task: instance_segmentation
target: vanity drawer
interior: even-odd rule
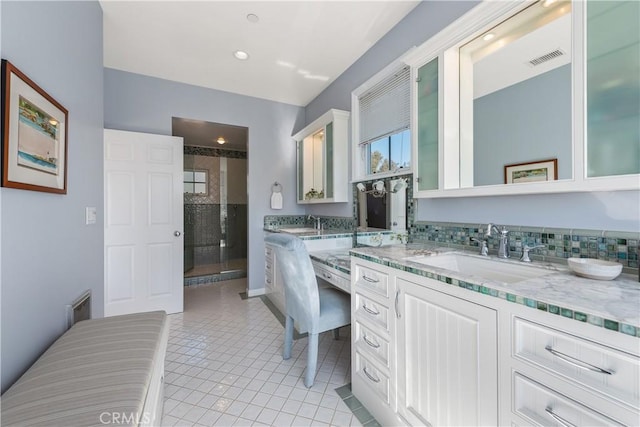
[[[315,261],[312,262],[316,276],[325,280],[333,285],[338,288],[350,294],[351,284],[349,276],[330,267]]]
[[[389,292],[388,285],[389,285],[388,274],[371,267],[357,264],[352,274],[355,274],[356,285],[364,290],[367,290],[387,298],[389,296]]]
[[[359,351],[370,355],[371,357],[376,359],[387,368],[389,368],[389,342],[371,329],[361,324],[360,322],[356,321],[355,324],[355,333],[354,342]]]
[[[354,382],[360,382],[366,389],[371,390],[381,399],[384,404],[389,404],[389,376],[382,370],[378,368],[357,350],[355,354],[354,378]]]
[[[387,307],[364,296],[357,292],[352,296],[354,305],[353,312],[357,320],[361,320],[372,325],[379,327],[388,334],[389,330],[388,313],[389,311]]]
[[[636,356],[541,325],[515,317],[514,321],[513,336],[513,356],[531,363],[543,369],[560,375],[572,382],[576,382],[592,389],[597,392],[618,400],[635,408],[640,405],[640,359]]]
[[[609,426],[622,424],[573,400],[546,387],[518,373],[513,374],[513,411],[533,424],[541,426]]]

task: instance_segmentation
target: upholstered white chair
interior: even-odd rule
[[[323,332],[334,329],[334,336],[338,339],[337,329],[350,324],[350,295],[334,288],[319,288],[311,260],[304,244],[300,239],[292,235],[284,233],[272,233],[265,238],[266,242],[273,246],[276,252],[277,265],[282,275],[285,294],[285,330],[283,356],[285,360],[290,358],[293,341],[294,321],[298,323],[301,332],[308,331],[307,364],[304,381],[305,387],[312,387],[316,373],[318,352],[318,335]]]

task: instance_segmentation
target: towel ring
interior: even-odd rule
[[[271,188],[273,193],[274,192],[278,193],[282,192],[282,185],[276,181],[276,182],[273,183]]]

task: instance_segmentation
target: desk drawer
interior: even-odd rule
[[[563,376],[572,382],[576,382],[591,388],[595,391],[616,399],[637,408],[640,402],[640,381],[640,359],[636,356],[541,325],[515,317],[513,332],[513,353],[514,357],[533,363],[543,369]]]
[[[330,267],[315,261],[312,261],[313,266],[317,277],[322,278],[336,287],[350,294],[351,284],[349,276]]]
[[[352,293],[353,303],[353,310],[356,319],[361,320],[372,325],[381,328],[387,335],[389,332],[389,323],[388,321],[389,309],[385,306],[368,298],[357,292],[353,295]]]
[[[371,329],[363,325],[359,322],[355,320],[355,332],[354,343],[360,352],[367,354],[376,359],[387,368],[389,368],[389,342],[379,334],[375,332]]]
[[[358,287],[363,289],[380,295],[387,298],[389,294],[388,284],[389,286],[388,274],[371,267],[357,264],[355,270],[351,272],[355,275],[355,279]]]
[[[544,426],[604,426],[623,425],[595,411],[524,376],[514,372],[513,379],[514,392],[513,397],[513,412],[531,421],[533,425]]]

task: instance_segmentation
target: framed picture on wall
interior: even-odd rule
[[[547,181],[557,180],[557,159],[551,159],[540,161],[506,165],[504,165],[504,180],[505,184],[516,183]]]
[[[66,109],[7,60],[2,61],[2,186],[20,189],[65,194],[67,190],[67,153],[68,113]]]

